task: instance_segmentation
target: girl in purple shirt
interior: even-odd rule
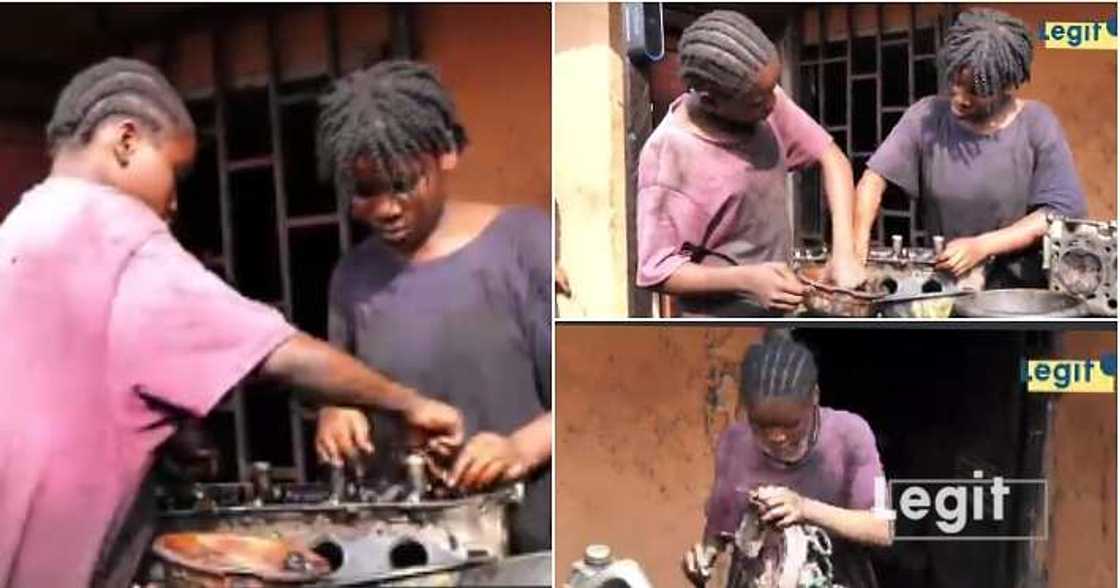
[[[834,538],[836,581],[848,587],[875,586],[868,561],[854,544],[886,546],[893,542],[888,520],[872,512],[875,479],[883,474],[873,434],[867,423],[857,414],[820,407],[816,364],[809,350],[797,343],[769,336],[763,344],[750,347],[741,367],[741,401],[746,410],[747,422],[734,423],[722,434],[717,451],[715,480],[707,507],[707,520],[702,541],[686,553],[684,564],[686,575],[699,586],[709,578],[714,561],[738,528],[750,499],[759,504],[761,521],[782,527],[795,524],[809,524],[821,527]],[[733,569],[743,564],[736,558],[732,563]]]
[[[927,233],[946,236],[947,245],[937,261],[937,268],[961,276],[991,259],[985,271],[986,288],[1046,287],[1041,265],[1040,242],[1047,229],[1046,212],[1077,218],[1086,215],[1086,205],[1068,144],[1055,114],[1043,103],[1016,98],[1012,92],[1029,79],[1032,54],[1031,34],[1021,21],[996,10],[978,9],[964,12],[950,30],[939,54],[940,66],[949,90],[948,96],[929,96],[912,105],[873,155],[857,189],[855,223],[858,257],[865,260],[871,230],[888,180],[916,200]]]

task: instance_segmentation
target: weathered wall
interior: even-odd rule
[[[415,5],[415,27],[422,59],[434,63],[441,71],[445,82],[454,90],[456,100],[472,142],[452,180],[452,191],[472,198],[501,203],[532,203],[548,211],[551,203],[551,18],[549,4],[439,5]]]
[[[1116,395],[1068,395],[1058,400],[1053,417],[1048,478],[1053,481],[1050,498],[1052,513],[1045,555],[1049,569],[1050,587],[1081,586],[1088,588],[1112,588],[1117,583],[1116,472],[1117,446]],[[1103,349],[1116,353],[1116,335],[1113,331],[1067,336],[1063,353],[1065,358],[1097,357]]]
[[[571,282],[573,297],[558,300],[560,316],[626,317],[628,310],[628,278],[624,125],[623,62],[617,49],[620,26],[618,5],[560,3],[556,7],[554,72],[557,82],[552,93],[555,112],[553,125],[556,197],[558,207],[559,257]]]
[[[638,559],[655,586],[683,586],[679,565],[681,554],[702,534],[702,508],[712,481],[714,439],[734,410],[734,386],[730,379],[745,349],[763,335],[760,329],[744,328],[568,326],[556,328],[556,400],[558,426],[556,436],[556,556],[558,579],[567,577],[569,566],[589,543],[607,543],[619,557]],[[715,392],[717,409],[706,409],[706,395],[722,387],[724,393]],[[709,423],[708,414],[723,415]]]
[[[551,139],[550,135],[551,39],[550,5],[542,4],[450,5],[428,4],[412,6],[414,43],[419,50],[418,58],[434,64],[453,94],[471,142],[450,182],[453,193],[465,198],[504,204],[529,204],[547,209],[551,200]],[[280,72],[284,81],[320,75],[327,71],[327,22],[325,9],[318,6],[293,7],[283,11],[277,19]],[[340,68],[347,72],[388,55],[390,40],[390,13],[387,5],[339,5],[337,9]],[[225,73],[232,87],[257,86],[265,83],[267,74],[266,29],[262,19],[248,19],[229,24],[227,41],[231,58]],[[212,43],[207,31],[186,33],[175,41],[169,72],[179,89],[189,97],[207,96],[213,90]],[[137,54],[154,61],[159,54],[159,45],[141,47]]]
[[[619,557],[638,559],[655,585],[682,585],[679,558],[701,533],[703,504],[711,484],[714,439],[735,411],[737,364],[746,348],[762,336],[760,328],[729,328],[565,325],[556,330],[557,439],[556,546],[558,575],[564,579],[587,543],[608,543]],[[1051,540],[1043,546],[1050,571],[1050,587],[1083,586],[1098,588],[1115,585],[1115,514],[1116,405],[1114,396],[1081,395],[1061,399],[1056,406],[1051,440]],[[1114,333],[1066,333],[1060,357],[1096,356],[1116,349]]]

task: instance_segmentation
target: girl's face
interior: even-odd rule
[[[954,116],[970,122],[981,123],[990,120],[1011,97],[1004,89],[989,96],[980,95],[971,68],[963,67],[951,79],[949,88],[951,110]]]
[[[747,408],[747,417],[754,436],[764,454],[776,460],[787,463],[797,462],[805,457],[811,449],[811,441],[816,423],[817,407],[815,402],[806,400],[767,399],[752,403]]]
[[[133,122],[125,121],[108,125],[111,138],[109,160],[107,164],[109,181],[117,189],[140,198],[165,219],[173,215],[177,205],[176,183],[188,173],[193,165],[197,147],[193,132],[169,130],[159,136]]]
[[[385,243],[399,250],[413,251],[419,248],[433,232],[442,213],[446,199],[445,173],[457,165],[457,155],[446,154],[438,157],[424,156],[415,165],[416,173],[409,178],[394,181],[370,158],[360,157],[353,163],[352,172],[355,182],[355,189],[351,203],[351,217],[367,223]]]

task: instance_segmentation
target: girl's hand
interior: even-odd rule
[[[856,289],[867,281],[867,273],[863,263],[853,256],[843,256],[835,255],[827,262],[825,273],[825,281],[833,283],[841,288]]]
[[[374,449],[371,440],[369,423],[364,413],[356,409],[328,406],[319,410],[315,446],[319,459],[336,467],[343,467],[345,460],[357,464],[363,455],[373,455]]]
[[[764,522],[776,524],[779,528],[804,521],[805,517],[804,509],[807,501],[795,492],[787,488],[778,486],[762,486],[755,491],[755,498],[762,507],[760,519]]]
[[[697,543],[686,552],[682,565],[683,570],[686,576],[694,586],[703,587],[712,575],[712,571],[718,552],[717,548],[703,543]]]
[[[985,240],[980,237],[967,237],[953,240],[948,243],[944,251],[937,257],[935,267],[940,270],[951,272],[955,277],[960,277],[973,268],[984,262],[991,254]]]
[[[514,442],[508,437],[489,432],[480,432],[469,440],[458,457],[450,475],[450,486],[475,491],[489,487],[496,483],[514,481],[524,476],[528,470],[525,458]]]

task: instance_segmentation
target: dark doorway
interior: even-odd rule
[[[874,432],[887,479],[969,478],[975,470],[982,470],[986,477],[1039,478],[1042,465],[1041,447],[1046,435],[1046,398],[1027,394],[1019,376],[1022,358],[1044,356],[1053,346],[1050,334],[1024,331],[938,330],[825,329],[795,332],[818,356],[822,406],[854,412],[866,418]],[[972,588],[1014,585],[1021,543],[1006,541],[948,541],[930,542],[896,541],[892,548],[871,554],[881,586],[915,588]],[[998,530],[1000,535],[1031,535],[1032,512],[1042,505],[1012,501],[1010,513]]]

